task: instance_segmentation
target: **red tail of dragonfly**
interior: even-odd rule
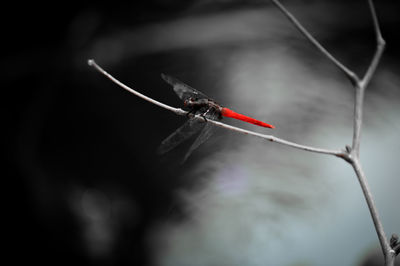
[[[162,78],[168,83],[173,86],[175,92],[184,103],[184,105],[191,114],[204,116],[205,120],[210,119],[220,121],[224,116],[236,119],[259,126],[270,128],[275,128],[274,126],[247,116],[237,113],[232,110],[222,106],[201,92],[170,76],[162,74]],[[210,137],[212,133],[212,124],[204,122],[198,119],[190,118],[186,123],[179,128],[162,142],[158,150],[158,152],[162,154],[169,151],[174,148],[182,142],[192,136],[197,132],[203,129],[186,154],[183,161],[185,161],[196,148]]]
[[[246,122],[256,125],[269,128],[275,128],[275,126],[271,125],[261,121],[255,119],[244,115],[242,114],[237,113],[230,109],[223,107],[221,111],[222,116],[228,117],[240,120]]]

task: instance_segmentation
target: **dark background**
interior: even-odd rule
[[[3,212],[3,219],[11,224],[4,229],[10,237],[6,244],[13,264],[25,262],[47,265],[152,265],[154,261],[148,239],[152,226],[166,219],[183,220],[187,217],[174,193],[177,189],[194,187],[199,181],[183,177],[187,170],[196,165],[196,161],[226,145],[223,139],[208,150],[200,151],[182,167],[178,162],[184,153],[183,149],[161,159],[154,152],[163,138],[185,121],[177,117],[121,90],[87,65],[87,59],[93,58],[107,70],[142,93],[174,106],[179,106],[179,101],[159,77],[161,72],[171,73],[200,87],[219,86],[219,74],[227,65],[226,56],[243,47],[255,47],[268,45],[268,40],[256,34],[262,32],[258,28],[253,35],[239,34],[212,35],[201,38],[203,29],[169,36],[173,24],[168,23],[182,19],[200,18],[207,23],[207,17],[250,9],[263,9],[277,17],[280,26],[263,24],[259,27],[277,27],[277,33],[301,39],[296,31],[285,31],[293,26],[267,1],[175,1],[160,0],[122,3],[117,2],[97,3],[33,3],[9,7],[2,12],[13,15],[3,22],[3,53],[1,62],[5,112],[3,125],[6,166],[4,204],[11,209]],[[307,26],[322,36],[325,45],[330,48],[347,64],[360,73],[364,70],[374,46],[371,24],[359,22],[369,18],[364,1],[352,1],[351,5],[344,1],[286,1],[290,9],[301,19],[311,14],[324,18],[322,12],[331,11],[325,22],[317,26],[308,21]],[[399,4],[394,1],[376,1],[383,34],[388,44],[384,61],[398,71],[399,61],[398,16]],[[203,56],[209,53],[219,54],[214,64],[204,63]],[[179,32],[178,22],[174,31]],[[215,92],[217,98],[224,97]]]

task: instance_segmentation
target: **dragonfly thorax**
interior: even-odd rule
[[[190,108],[200,107],[204,107],[208,105],[209,101],[208,99],[203,99],[189,98],[184,101],[184,106]]]
[[[216,103],[212,100],[204,98],[200,99],[193,98],[189,98],[184,101],[184,106],[187,107],[192,110],[198,110],[203,109],[205,110],[212,109],[218,112],[220,112],[222,108],[219,104]]]

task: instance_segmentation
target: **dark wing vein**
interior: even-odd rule
[[[203,98],[210,99],[208,96],[177,79],[168,75],[162,74],[161,75],[161,76],[168,84],[172,85],[175,92],[182,101],[184,101],[191,97],[194,98],[201,99]]]

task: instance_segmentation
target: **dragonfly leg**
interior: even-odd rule
[[[194,110],[189,110],[186,115],[187,118],[189,118],[196,113],[195,112]]]
[[[211,108],[212,107],[208,108],[206,112],[205,112],[201,115],[203,118],[205,122],[207,122],[206,115],[210,112]]]

